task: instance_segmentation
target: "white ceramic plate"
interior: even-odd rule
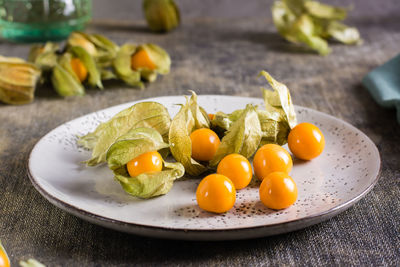
[[[148,200],[138,199],[127,194],[113,178],[113,174],[105,164],[97,167],[87,167],[80,162],[90,158],[90,152],[76,146],[76,136],[93,131],[100,122],[105,121],[121,110],[137,102],[132,102],[109,108],[75,119],[56,128],[43,137],[32,150],[29,161],[29,171],[31,182],[38,191],[55,206],[90,222],[121,231],[148,236],[177,239],[208,240],[243,239],[272,235],[300,229],[327,219],[350,207],[372,189],[378,178],[380,167],[380,157],[377,148],[367,136],[350,124],[326,114],[306,108],[296,106],[299,122],[307,121],[315,124],[322,130],[326,139],[326,146],[322,155],[312,161],[306,162],[295,161],[291,175],[297,184],[299,193],[297,202],[287,209],[279,211],[269,210],[258,200],[258,182],[252,182],[250,186],[237,192],[237,200],[233,208],[225,214],[221,215],[212,214],[201,210],[196,204],[195,191],[200,179],[185,179],[176,181],[171,191],[166,195]],[[262,99],[227,96],[204,95],[198,97],[199,104],[211,113],[221,110],[228,113],[249,103],[263,105]],[[183,96],[171,96],[143,100],[163,103],[174,117],[180,107],[174,105],[185,101]]]

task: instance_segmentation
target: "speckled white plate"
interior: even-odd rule
[[[87,167],[80,162],[90,158],[90,152],[76,146],[76,136],[85,134],[121,110],[136,103],[132,102],[109,108],[75,119],[56,128],[43,137],[32,150],[29,161],[29,171],[31,182],[38,191],[55,206],[90,222],[121,231],[147,236],[176,239],[209,240],[244,239],[278,234],[295,230],[323,221],[347,209],[359,200],[372,189],[377,180],[380,167],[380,157],[377,148],[367,136],[350,124],[326,114],[306,108],[296,106],[299,122],[307,121],[316,124],[324,133],[326,140],[326,147],[322,155],[309,162],[295,161],[291,175],[297,184],[299,192],[297,203],[287,209],[279,211],[269,210],[258,199],[258,182],[252,182],[250,186],[237,192],[237,200],[233,208],[225,214],[217,215],[202,211],[196,204],[195,191],[200,179],[185,179],[176,181],[172,189],[167,195],[148,200],[137,199],[128,195],[114,179],[111,171],[104,165],[96,167]],[[198,97],[199,104],[211,113],[221,110],[229,113],[250,103],[262,105],[262,99],[227,96],[204,95]],[[144,101],[156,101],[165,105],[173,117],[180,108],[174,104],[185,102],[183,96],[172,96],[141,100]]]

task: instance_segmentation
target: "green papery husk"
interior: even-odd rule
[[[195,92],[194,91],[190,91],[192,95],[191,96],[189,100],[189,106],[195,121],[195,129],[206,128],[210,128],[210,120],[207,113],[203,108],[198,105],[197,100],[197,96]]]
[[[296,116],[288,88],[283,84],[278,82],[274,79],[266,72],[262,71],[260,75],[264,76],[275,91],[272,91],[262,88],[263,96],[265,105],[265,109],[256,109],[257,116],[261,127],[261,140],[259,146],[269,143],[273,143],[283,145],[287,142],[287,138],[290,131],[297,123]],[[214,118],[211,122],[212,128],[217,132],[229,130],[233,127],[246,110],[240,109],[228,114],[221,112],[217,112],[214,116]]]
[[[34,64],[39,67],[42,71],[48,71],[50,70],[56,65],[58,57],[56,53],[59,49],[59,45],[51,42],[48,42],[43,45],[35,45],[31,47],[28,57],[28,61]]]
[[[316,51],[321,55],[325,55],[330,54],[331,50],[328,46],[328,42],[317,34],[320,30],[314,23],[311,17],[307,15],[302,15],[296,20],[291,29],[288,35],[293,38],[292,42],[295,42],[304,44]]]
[[[279,112],[271,112],[266,110],[256,109],[261,128],[262,138],[259,146],[269,143],[283,145],[287,142],[287,138],[291,128],[290,127],[285,119],[281,115]],[[211,122],[213,130],[218,133],[223,132],[223,135],[231,127],[233,123],[237,121],[239,117],[244,113],[244,109],[240,109],[242,110],[237,110],[230,114],[226,114],[222,112],[217,112],[214,118]]]
[[[272,8],[273,21],[279,32],[284,38],[290,42],[304,45],[316,51],[322,55],[327,55],[331,51],[326,40],[331,37],[345,44],[356,44],[362,42],[360,35],[356,28],[349,27],[337,21],[346,19],[348,11],[346,8],[330,6],[316,1],[302,0],[283,0],[281,1],[275,1]]]
[[[90,41],[88,39],[86,34],[81,32],[72,32],[69,36],[67,41],[67,45],[70,47],[74,47],[77,46],[81,47],[92,56],[96,56],[97,54],[97,49],[95,45]]]
[[[102,50],[109,52],[110,54],[115,56],[118,50],[119,50],[119,46],[114,43],[114,42],[102,35],[98,34],[85,34],[85,37],[91,41],[96,47]]]
[[[256,110],[254,106],[249,104],[243,111],[240,116],[236,121],[232,123],[225,135],[222,139],[214,157],[210,162],[210,166],[217,166],[220,161],[226,156],[233,153],[237,153],[242,155],[247,158],[249,158],[254,154],[258,147],[260,143],[262,136],[261,126],[258,117]]]
[[[134,86],[143,87],[141,80],[152,82],[156,80],[158,74],[162,74],[164,75],[169,73],[171,64],[171,60],[168,54],[165,50],[158,46],[153,44],[146,44],[137,46],[133,44],[125,44],[119,50],[113,64],[114,69],[118,77],[128,84]],[[154,70],[149,69],[145,67],[133,70],[131,66],[131,57],[141,50],[145,50],[147,54],[156,67]]]
[[[323,55],[330,53],[327,41],[315,34],[320,31],[320,28],[316,28],[314,23],[310,16],[304,15],[297,18],[287,16],[289,17],[284,16],[281,18],[277,18],[273,20],[280,20],[280,22],[276,22],[275,24],[281,23],[279,27],[277,26],[278,30],[283,37],[292,43],[303,44]],[[283,18],[290,19],[295,19],[286,25],[281,25],[284,23]]]
[[[233,112],[229,114],[224,113],[220,111],[216,112],[212,121],[211,120],[211,124],[212,128],[219,128],[225,131],[229,129],[231,127],[232,123],[236,121],[242,114],[244,110],[245,109],[239,109],[241,110],[236,110]]]
[[[304,7],[307,12],[314,17],[323,19],[334,20],[344,20],[347,16],[347,9],[345,8],[340,7],[336,7],[318,2],[319,1],[304,1]]]
[[[110,69],[102,68],[101,67],[100,72],[101,80],[107,80],[118,79],[117,75],[111,70]]]
[[[305,1],[303,0],[285,0],[281,1],[281,3],[285,4],[286,12],[291,12],[293,15],[298,16],[299,16],[305,12],[305,4],[304,6]],[[275,3],[277,3],[276,1]]]
[[[291,11],[287,4],[283,1],[275,1],[271,8],[273,19],[273,21],[279,33],[289,41],[292,42],[296,42],[295,38],[291,37],[290,33],[292,25],[296,21],[296,17],[295,13]]]
[[[85,90],[81,83],[77,79],[75,74],[71,74],[68,69],[66,69],[59,64],[56,64],[52,71],[51,80],[53,87],[57,93],[61,96],[65,97],[70,96],[83,95],[85,94]]]
[[[106,154],[106,160],[110,169],[114,170],[128,163],[132,159],[137,157],[142,154],[146,152],[153,151],[157,151],[169,147],[168,144],[163,142],[163,138],[157,130],[150,128],[141,127],[139,128],[135,128],[130,130],[125,134],[119,137],[109,148]]]
[[[154,151],[158,151],[170,146],[163,142],[162,136],[155,129],[149,128],[136,128],[131,130],[117,139],[110,147],[107,152],[106,158],[109,168],[114,172],[116,181],[119,181],[124,190],[135,197],[148,198],[168,193],[173,185],[173,181],[183,176],[185,171],[183,165],[179,163],[170,163],[163,161],[163,169],[159,172],[144,173],[134,177],[130,177],[129,173],[127,172],[126,165],[129,161],[139,156],[144,153]]]
[[[276,1],[272,7],[273,21],[279,32],[289,42],[306,45],[312,49],[318,51],[322,55],[329,54],[330,50],[326,41],[318,36],[316,32],[320,32],[320,28],[316,27],[312,18],[305,14],[301,15],[304,9],[302,5],[302,0],[300,1],[283,1],[285,2]],[[288,5],[290,2],[292,6]]]
[[[79,78],[72,68],[71,63],[71,61],[73,57],[71,53],[65,52],[67,53],[65,53],[59,57],[58,62],[59,65],[73,77],[76,81],[78,83],[82,85],[79,79]]]
[[[179,10],[177,6],[173,0],[143,0],[143,8],[146,19],[148,25],[152,31],[161,32],[167,32],[175,28],[179,25],[180,21],[180,14]]]
[[[156,72],[152,70],[142,69],[139,71],[141,79],[149,82],[154,82],[157,78],[157,72]]]
[[[187,173],[194,176],[198,175],[206,171],[206,167],[192,158],[192,147],[190,135],[194,130],[201,128],[208,128],[206,123],[204,123],[204,116],[208,116],[202,112],[197,104],[197,96],[193,91],[190,99],[186,98],[186,102],[181,108],[177,114],[172,120],[169,132],[169,136],[170,150],[175,160],[183,164]]]
[[[277,121],[286,121],[291,128],[295,127],[297,123],[296,112],[295,114],[294,106],[292,102],[289,90],[287,86],[275,80],[269,73],[265,71],[261,71],[259,75],[265,77],[265,78],[273,89],[273,91],[267,90],[263,88],[263,96],[266,108],[266,111],[270,112],[270,117]],[[280,118],[272,116],[278,116],[276,114],[280,114]]]
[[[171,64],[171,60],[169,54],[162,48],[161,47],[154,44],[145,44],[138,46],[137,51],[141,50],[141,49],[146,51],[150,58],[152,62],[156,65],[156,70],[155,68],[154,72],[164,75],[169,73]],[[147,70],[145,68],[143,69],[139,69],[139,71],[143,70]]]
[[[24,104],[32,102],[34,98],[34,92],[38,81],[41,75],[41,71],[34,64],[28,63],[23,60],[19,58],[9,58],[0,56],[0,101],[4,102],[4,103],[17,105],[20,104]]]
[[[119,46],[117,45],[109,39],[102,35],[98,34],[85,34],[85,37],[89,40],[96,46],[97,50],[95,57],[96,61],[100,66],[105,67],[111,66],[113,60],[116,56],[119,49]]]
[[[100,73],[92,56],[83,48],[79,46],[73,46],[75,47],[70,47],[68,51],[75,57],[79,58],[80,60],[86,68],[88,72],[88,79],[87,81],[89,85],[103,89],[103,86],[101,80]]]
[[[354,27],[350,27],[342,23],[333,21],[329,23],[326,29],[327,34],[336,40],[345,44],[352,45],[361,44],[362,42],[359,31]]]
[[[120,137],[132,129],[142,127],[153,128],[159,132],[165,141],[167,141],[171,120],[170,116],[167,110],[163,105],[156,102],[140,102],[118,113],[106,122],[102,123],[92,132],[78,139],[78,144],[88,149],[92,150],[92,158],[85,162],[91,167],[106,161],[106,153],[110,146]]]
[[[20,261],[19,264],[21,267],[46,267],[45,265],[34,259],[29,259],[26,261]]]
[[[85,88],[84,88],[75,72],[73,70],[70,63],[73,56],[67,52],[60,56],[58,60],[58,64],[52,69],[51,80],[53,87],[60,96],[67,97],[67,96],[84,95],[85,93]]]
[[[265,110],[257,110],[257,114],[260,121],[261,128],[262,134],[262,138],[260,143],[260,147],[266,144],[272,143],[274,144],[283,145],[287,143],[287,139],[291,129],[287,121],[285,120],[280,120],[281,118],[277,120],[275,115],[271,116],[271,113]]]
[[[67,41],[68,46],[71,47],[77,46],[81,47],[87,51],[94,59],[99,66],[104,67],[108,67],[112,65],[112,61],[116,56],[117,52],[119,49],[118,45],[117,45],[109,39],[102,35],[98,34],[88,34],[81,32],[74,32],[70,34],[70,35]]]
[[[125,166],[121,167],[114,171],[115,178],[121,185],[126,192],[133,196],[147,199],[168,193],[171,189],[175,180],[182,177],[185,173],[185,169],[182,164],[178,162],[172,163],[167,162],[163,160],[163,170],[159,172],[145,173],[139,175],[134,177],[130,177],[127,171]]]
[[[141,81],[141,76],[139,71],[132,70],[131,65],[131,57],[135,52],[138,46],[131,44],[124,44],[120,49],[117,54],[115,59],[113,61],[113,67],[116,74],[118,78],[119,78],[129,85],[142,88],[143,84]]]

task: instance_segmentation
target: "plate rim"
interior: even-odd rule
[[[154,101],[154,99],[184,97],[179,95],[165,96],[154,97],[136,100],[104,108],[78,117],[63,123],[54,128],[41,137],[35,144],[30,152],[27,164],[27,174],[34,188],[48,201],[55,206],[75,216],[94,224],[120,231],[143,236],[160,238],[184,240],[201,240],[205,241],[226,240],[234,240],[254,238],[266,236],[270,236],[299,230],[326,220],[346,210],[351,207],[359,201],[372,190],[380,178],[381,168],[381,159],[379,151],[374,142],[363,132],[354,126],[344,120],[320,111],[306,107],[295,105],[295,109],[300,108],[329,117],[342,123],[366,137],[372,144],[378,158],[379,168],[372,182],[359,194],[345,202],[329,209],[309,216],[278,223],[274,223],[266,225],[224,229],[190,229],[178,227],[158,226],[147,225],[136,223],[125,222],[120,220],[108,218],[88,211],[66,202],[49,193],[39,184],[37,180],[31,172],[31,163],[32,155],[40,142],[47,136],[60,127],[67,123],[71,123],[84,117],[109,109],[130,104],[147,101]],[[240,98],[250,100],[255,100],[259,101],[263,99],[254,97],[206,94],[207,95],[198,95],[199,98],[208,97]]]

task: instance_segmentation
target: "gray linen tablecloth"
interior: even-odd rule
[[[194,1],[180,1],[184,19],[182,27],[169,34],[154,34],[147,31],[144,21],[140,19],[140,4],[129,1],[99,1],[94,1],[94,22],[87,31],[103,33],[120,44],[124,42],[154,42],[165,48],[171,55],[173,62],[171,73],[146,86],[144,90],[129,89],[120,84],[112,84],[105,91],[89,90],[84,97],[61,99],[49,88],[39,88],[34,103],[22,106],[0,105],[0,239],[6,247],[14,267],[19,260],[33,257],[50,266],[68,266],[195,265],[218,266],[239,265],[252,266],[275,265],[400,265],[400,127],[397,123],[394,110],[386,110],[376,104],[360,82],[366,73],[399,53],[400,49],[400,2],[396,0],[331,1],[338,4],[355,6],[347,23],[359,28],[364,40],[364,45],[352,47],[332,43],[333,53],[325,57],[309,53],[300,53],[276,34],[269,11],[270,1]],[[277,236],[249,240],[222,242],[189,242],[152,239],[118,232],[88,223],[53,206],[34,189],[27,176],[27,162],[30,151],[38,140],[53,128],[76,117],[120,103],[156,96],[188,94],[188,90],[194,90],[199,94],[221,94],[259,97],[262,80],[255,77],[263,68],[290,87],[295,104],[322,111],[347,121],[367,134],[377,145],[382,157],[382,169],[378,183],[368,195],[353,207],[330,220],[302,230]],[[13,44],[1,41],[0,55],[26,57],[30,46]]]

